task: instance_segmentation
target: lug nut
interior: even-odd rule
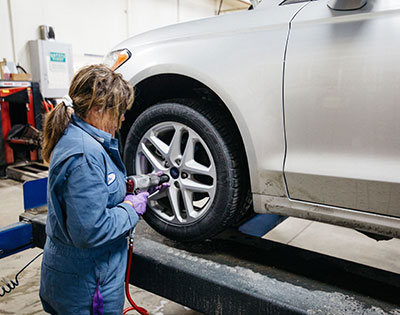
[[[174,184],[176,188],[180,188],[179,182],[177,181],[175,181]]]
[[[165,167],[168,168],[170,167],[170,165],[168,161],[167,160],[164,164]]]
[[[177,165],[180,165],[181,163],[181,159],[176,159],[176,161],[175,161]]]
[[[188,177],[188,174],[186,172],[182,172],[181,175],[182,178],[184,179]]]

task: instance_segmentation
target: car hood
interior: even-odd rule
[[[143,45],[151,44],[163,41],[167,41],[186,38],[189,37],[195,37],[208,34],[215,34],[217,30],[223,32],[230,29],[229,20],[232,20],[223,16],[219,16],[217,17],[213,17],[187,22],[167,26],[139,34],[124,41],[115,47],[115,49],[126,47],[135,47]]]
[[[260,26],[255,17],[259,14],[261,10],[267,9],[267,6],[260,6],[256,10],[248,11],[242,11],[219,16],[215,16],[197,20],[175,24],[142,33],[132,37],[118,44],[113,50],[124,48],[134,48],[139,46],[152,44],[174,40],[179,40],[193,37],[206,36],[216,36],[231,32],[234,32],[243,29],[243,25],[249,28]],[[275,24],[276,20],[273,17],[273,12],[271,12],[271,24]],[[268,0],[273,4],[280,0]],[[267,21],[269,20],[265,15],[264,11],[264,17]]]

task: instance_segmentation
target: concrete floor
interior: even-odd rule
[[[265,235],[264,238],[293,246],[359,263],[400,274],[400,239],[393,239],[386,241],[376,241],[354,230],[322,223],[295,218],[289,218],[283,222],[276,228]]]
[[[265,238],[286,244],[372,266],[400,274],[400,239],[377,242],[353,230],[295,218],[289,218],[263,237]],[[4,297],[0,297],[0,314],[45,314],[42,310],[38,295],[41,259],[39,258],[26,270],[19,276],[20,284],[16,290]],[[0,183],[0,198],[1,202],[0,213],[0,228],[18,221],[19,214],[23,211],[22,184],[8,179],[2,179]],[[199,313],[161,297],[131,286],[134,299],[139,305],[145,307],[152,315],[194,315]],[[31,249],[0,260],[0,285],[13,278],[18,271],[32,258],[42,251],[39,249]]]

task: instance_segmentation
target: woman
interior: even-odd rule
[[[133,104],[133,89],[122,77],[103,65],[93,65],[84,68],[75,74],[69,90],[69,95],[64,102],[56,106],[46,119],[44,129],[43,158],[50,163],[48,189],[48,213],[46,227],[47,238],[42,262],[40,296],[44,310],[52,314],[122,314],[124,299],[123,285],[127,259],[127,232],[135,226],[140,216],[145,212],[148,193],[126,196],[125,169],[118,151],[118,141],[113,137],[124,119],[124,112]]]

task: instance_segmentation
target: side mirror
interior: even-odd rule
[[[329,0],[328,3],[328,7],[333,10],[343,11],[356,10],[361,8],[366,5],[367,1],[368,0]]]

